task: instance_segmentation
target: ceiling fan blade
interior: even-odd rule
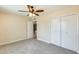
[[[28,9],[30,9],[30,5],[27,5]]]
[[[32,13],[35,14],[37,16],[38,16],[40,15],[36,13]]]
[[[29,10],[29,12],[33,13],[34,11],[34,7],[30,5],[27,5],[27,6]]]
[[[17,10],[20,12],[30,12],[28,11],[19,10]]]
[[[29,7],[33,8],[35,7],[31,6]]]
[[[44,10],[37,10],[34,12],[44,12]]]
[[[31,5],[27,5],[28,8],[35,8]]]

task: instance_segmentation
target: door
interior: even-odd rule
[[[37,38],[37,21],[34,21],[33,26],[33,32],[34,38]]]
[[[75,15],[70,15],[68,16],[63,16],[61,20],[61,33],[62,37],[61,35],[62,39],[62,47],[72,50],[76,51],[77,47],[77,16]]]
[[[33,38],[33,22],[32,21],[28,21],[27,24],[27,39],[32,38]]]
[[[61,45],[60,34],[60,18],[59,17],[57,18],[52,19],[51,24],[51,43],[59,46]]]

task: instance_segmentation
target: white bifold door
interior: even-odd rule
[[[57,18],[53,18],[51,22],[51,43],[59,46],[61,45],[60,33],[61,35],[60,30],[60,18],[58,16]]]
[[[59,17],[57,18],[53,18],[51,22],[51,43],[65,48],[75,51],[78,51],[78,16],[75,14],[71,14],[73,15],[68,15]]]
[[[77,30],[77,22],[78,18],[77,20],[77,15],[74,14],[72,15],[63,16],[61,19],[61,40],[62,42],[61,43],[62,47],[72,50],[77,51],[78,46],[77,41],[78,43]]]

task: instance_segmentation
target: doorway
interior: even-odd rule
[[[34,21],[33,26],[33,31],[34,37],[36,40],[37,36],[37,21]]]

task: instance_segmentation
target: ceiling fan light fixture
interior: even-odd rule
[[[27,14],[27,16],[32,17],[37,16],[34,14],[31,13]]]

